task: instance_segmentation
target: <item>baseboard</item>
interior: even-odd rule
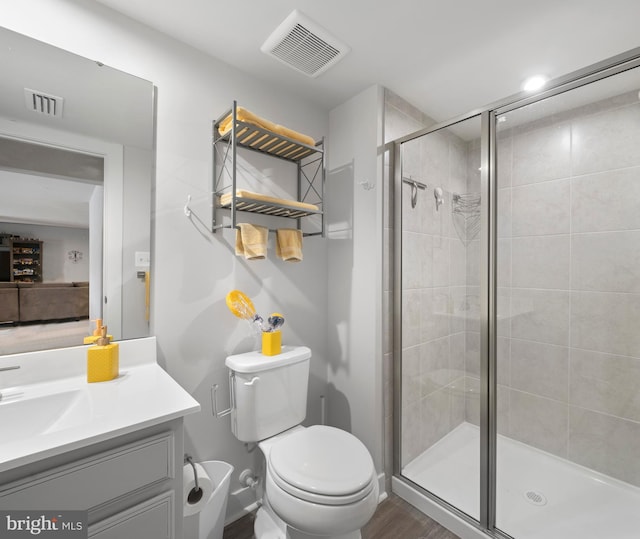
[[[225,520],[225,526],[256,510],[259,506],[256,490],[249,487],[243,487],[229,494],[229,496]]]
[[[256,490],[248,487],[243,487],[229,494],[225,522],[225,526],[256,510],[260,505],[259,500],[256,499]],[[378,476],[379,492],[378,503],[380,503],[389,497],[385,488],[386,478],[385,473],[380,473]]]
[[[379,490],[379,494],[378,503],[380,503],[385,500],[388,496],[388,494],[385,487],[386,483],[386,476],[383,472],[378,475]]]

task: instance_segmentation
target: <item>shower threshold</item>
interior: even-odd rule
[[[503,436],[497,436],[497,478],[496,523],[498,528],[517,539],[601,539],[607,537],[618,539],[638,539],[640,527],[640,488],[618,480]],[[402,475],[476,519],[479,513],[479,428],[471,424],[463,423],[408,464],[402,471]]]

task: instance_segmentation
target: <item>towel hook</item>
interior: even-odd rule
[[[187,217],[191,217],[192,212],[190,206],[191,199],[191,195],[188,195],[187,197],[187,201],[184,207],[184,213]]]

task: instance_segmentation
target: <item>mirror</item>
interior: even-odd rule
[[[153,83],[0,27],[0,204],[0,355],[78,345],[91,330],[95,319],[101,317],[116,340],[149,336],[149,278],[151,206],[154,166],[154,90]]]

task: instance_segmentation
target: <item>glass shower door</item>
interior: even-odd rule
[[[567,539],[636,538],[640,531],[640,353],[640,72],[636,68],[497,116],[498,250],[498,362],[497,527],[514,537],[525,539]]]
[[[396,254],[396,288],[399,292],[401,331],[396,337],[396,352],[401,358],[400,392],[401,396],[400,455],[401,474],[429,492],[477,520],[480,512],[480,446],[479,423],[480,331],[479,316],[480,272],[479,263],[480,241],[480,149],[481,117],[472,118],[401,142],[400,174],[396,175],[396,239],[401,245]]]

